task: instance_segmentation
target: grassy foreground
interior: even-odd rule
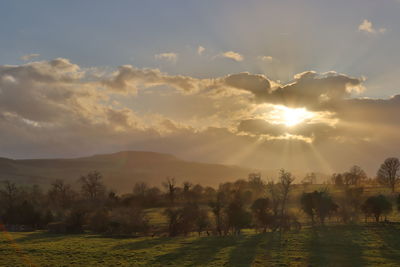
[[[252,232],[246,232],[240,236],[216,237],[199,237],[195,236],[171,238],[164,237],[128,238],[110,238],[87,234],[77,235],[56,235],[43,232],[17,233],[2,233],[0,239],[0,266],[65,266],[400,266],[400,225],[377,225],[371,224],[346,226],[338,225],[315,229],[309,228],[304,229],[299,233],[292,232],[286,233],[281,236],[277,233],[256,234]]]

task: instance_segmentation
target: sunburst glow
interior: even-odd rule
[[[308,111],[304,108],[290,108],[283,106],[278,106],[275,108],[274,115],[274,120],[278,123],[286,125],[288,127],[292,127],[297,125],[305,121],[314,117],[313,113]]]

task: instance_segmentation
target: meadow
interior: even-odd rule
[[[258,234],[251,230],[245,230],[242,235],[221,237],[192,235],[187,237],[149,237],[127,238],[111,238],[92,234],[62,235],[50,234],[43,231],[11,233],[3,232],[0,238],[0,266],[108,266],[285,266],[398,266],[400,261],[400,224],[377,224],[371,223],[352,225],[330,225],[316,228],[308,227],[304,228],[299,232],[292,231],[281,234],[277,232],[270,232]]]

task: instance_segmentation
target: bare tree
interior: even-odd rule
[[[48,193],[48,196],[51,202],[51,204],[61,208],[66,208],[70,206],[74,196],[74,191],[72,190],[70,185],[64,183],[64,181],[62,180],[56,179],[51,185],[51,187]]]
[[[274,216],[277,216],[279,212],[280,200],[280,198],[277,185],[273,180],[269,180],[267,184],[267,191],[269,192],[271,199],[271,208]]]
[[[281,169],[279,175],[279,183],[281,198],[281,209],[280,214],[282,218],[284,214],[285,216],[286,208],[286,204],[288,199],[288,195],[291,188],[291,185],[295,179],[290,172],[287,172],[283,169]]]
[[[250,188],[255,195],[254,197],[257,198],[263,197],[265,193],[266,185],[264,181],[262,180],[261,173],[250,173],[248,176],[248,183]]]
[[[133,189],[133,194],[137,196],[144,197],[145,197],[146,194],[149,188],[148,184],[144,182],[136,182]]]
[[[399,159],[397,158],[391,157],[393,158],[387,158],[384,162],[380,167],[377,173],[377,179],[380,184],[387,186],[392,189],[391,190],[393,194],[394,193],[396,184],[399,180],[400,179],[399,175],[400,165]]]
[[[192,193],[191,195],[191,189],[193,185],[189,182],[187,181],[183,183],[183,196],[185,200],[186,202],[187,200],[187,202],[191,200]]]
[[[170,201],[170,202],[172,206],[175,202],[176,194],[176,190],[177,190],[175,178],[173,178],[167,177],[165,182],[163,182],[163,186],[167,189],[167,196]]]
[[[216,200],[209,203],[209,205],[215,218],[216,231],[221,237],[223,230],[224,232],[224,218],[223,211],[225,208],[227,203],[226,202],[226,198],[225,194],[221,191],[219,191],[216,196]]]
[[[85,176],[81,176],[79,180],[81,184],[81,190],[84,196],[85,196],[90,200],[97,200],[99,197],[104,196],[105,191],[105,187],[103,183],[102,182],[102,176],[98,171],[94,171],[89,173]]]
[[[18,190],[17,186],[13,183],[9,181],[5,181],[4,184],[3,188],[0,189],[0,195],[3,202],[4,203],[5,203],[6,208],[12,208],[15,203],[16,205],[16,201],[18,194]]]
[[[343,181],[346,186],[355,186],[359,185],[364,181],[366,180],[367,176],[363,169],[362,168],[356,165],[355,165],[351,167],[349,171],[344,173],[343,175],[344,181]]]

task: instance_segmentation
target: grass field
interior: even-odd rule
[[[0,240],[0,266],[62,266],[400,266],[400,225],[381,225],[369,224],[367,225],[346,225],[328,226],[316,229],[306,228],[299,233],[291,232],[286,233],[281,236],[277,233],[256,234],[248,231],[239,236],[215,237],[199,237],[195,236],[171,238],[164,237],[128,238],[109,238],[91,234],[73,235],[56,235],[38,231],[25,233],[2,233]]]

